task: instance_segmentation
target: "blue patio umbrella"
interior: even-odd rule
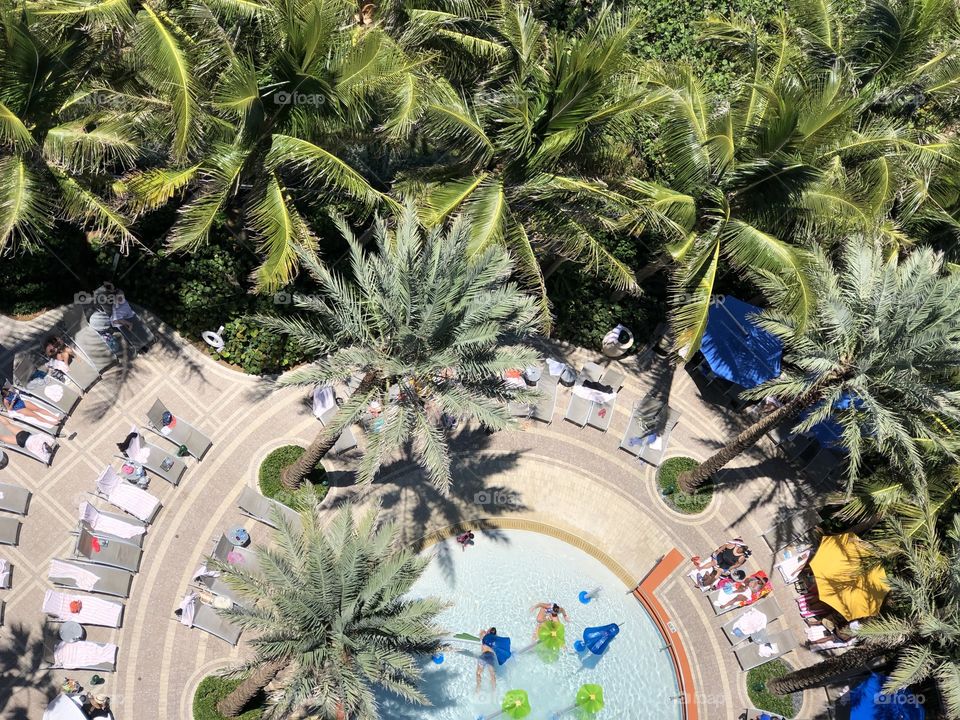
[[[744,388],[751,388],[780,375],[781,367],[782,345],[778,338],[756,326],[749,317],[759,313],[760,309],[731,296],[713,297],[709,310],[707,326],[702,339],[700,349],[713,372]]]
[[[846,446],[843,440],[843,429],[840,423],[833,417],[829,417],[812,427],[809,431],[818,441],[823,448],[845,451]],[[863,401],[858,397],[853,396],[845,391],[832,407],[836,410],[845,410],[850,409],[851,405],[858,410],[863,407]],[[806,418],[810,412],[805,412],[800,418]]]
[[[867,679],[850,691],[850,720],[925,720],[925,710],[917,696],[904,690],[891,694],[882,693],[882,686],[886,679],[884,675],[873,673]]]

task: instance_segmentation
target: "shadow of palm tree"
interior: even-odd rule
[[[38,707],[45,707],[59,692],[52,671],[41,669],[46,648],[53,639],[46,628],[28,628],[20,623],[9,626],[6,636],[0,643],[0,713],[5,720],[36,720]]]

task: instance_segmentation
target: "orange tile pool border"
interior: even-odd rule
[[[684,560],[677,548],[671,549],[637,585],[633,586],[634,579],[622,565],[595,546],[574,533],[540,521],[510,518],[486,518],[474,522],[468,521],[438,529],[413,541],[412,548],[419,552],[439,542],[468,530],[481,530],[493,526],[501,528],[527,530],[557,538],[586,552],[601,562],[624,582],[625,587],[635,587],[632,592],[654,622],[667,645],[679,687],[681,714],[681,720],[699,720],[692,672],[688,657],[678,632],[665,609],[653,593]]]

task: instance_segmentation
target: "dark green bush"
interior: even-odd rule
[[[245,372],[256,374],[275,373],[303,362],[309,357],[290,341],[265,330],[248,318],[239,318],[226,324],[224,334],[225,346],[219,355],[222,359],[242,367]]]
[[[679,456],[667,459],[660,465],[657,476],[659,486],[665,502],[673,509],[684,514],[694,515],[703,512],[709,504],[712,498],[714,489],[712,483],[705,483],[692,495],[681,491],[677,483],[677,479],[682,473],[696,468],[700,463],[688,457]]]
[[[216,709],[217,703],[235,689],[239,685],[240,680],[223,678],[216,676],[207,676],[200,682],[194,695],[193,708],[193,720],[226,720]],[[238,720],[259,720],[262,716],[262,708],[255,707],[245,711],[238,716]]]
[[[280,476],[283,469],[298,460],[306,449],[296,445],[286,445],[273,450],[262,462],[258,474],[260,490],[265,496],[276,500],[296,509],[296,494],[285,489],[281,482]],[[326,471],[319,462],[307,480],[312,486],[313,491],[318,501],[324,497],[327,491],[326,479]]]

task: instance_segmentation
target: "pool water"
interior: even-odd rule
[[[452,603],[439,620],[451,633],[478,635],[481,629],[496,625],[499,634],[511,637],[514,656],[497,669],[496,691],[490,689],[489,670],[484,670],[480,692],[475,691],[478,644],[452,641],[441,664],[425,661],[423,688],[433,706],[414,706],[392,696],[379,696],[383,720],[472,720],[498,712],[505,691],[518,688],[527,691],[532,710],[529,720],[545,720],[573,705],[578,688],[586,682],[602,686],[606,707],[595,716],[600,720],[676,720],[681,717],[675,673],[664,640],[643,607],[616,576],[595,558],[555,538],[531,532],[511,530],[477,534],[475,545],[462,551],[453,538],[429,549],[434,559],[413,590],[414,596],[437,596]],[[536,614],[529,609],[537,602],[558,602],[571,617],[566,626],[566,648],[552,658],[539,647],[523,652],[533,641]],[[573,650],[574,641],[580,639],[584,628],[617,623],[622,627],[602,656],[580,655]],[[579,592],[600,587],[599,597],[584,606],[578,599]],[[574,710],[559,716],[564,720],[580,717]]]

